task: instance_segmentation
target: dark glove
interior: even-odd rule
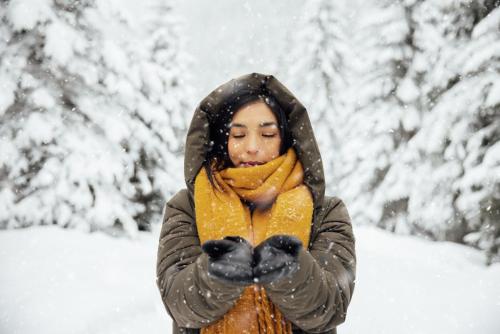
[[[208,263],[208,272],[213,276],[223,281],[237,285],[247,285],[255,282],[253,280],[252,263],[253,259],[252,255],[253,249],[248,241],[238,236],[227,236],[221,240],[208,240],[201,246],[203,251],[208,254],[209,258]]]
[[[302,243],[297,237],[286,235],[275,235],[261,242],[254,250],[254,264],[253,273],[255,282],[265,284],[279,279],[286,276],[290,276],[298,270],[298,256],[299,252],[302,247]]]

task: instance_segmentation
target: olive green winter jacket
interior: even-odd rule
[[[179,191],[166,203],[157,256],[157,284],[167,312],[173,320],[173,333],[199,333],[201,328],[215,322],[231,309],[243,291],[245,287],[227,285],[207,275],[208,257],[201,249],[196,227],[193,192],[195,178],[202,165],[208,145],[209,129],[207,114],[221,112],[225,102],[243,88],[272,94],[285,111],[297,154],[304,168],[304,182],[309,188],[313,196],[314,208],[310,242],[307,249],[303,248],[299,254],[299,271],[290,278],[286,278],[264,285],[268,296],[293,325],[293,333],[337,333],[336,327],[345,321],[348,307],[352,297],[355,284],[356,268],[355,242],[350,217],[344,202],[336,196],[325,196],[324,174],[319,149],[305,107],[274,76],[252,73],[232,80],[218,87],[200,102],[194,113],[187,135],[184,164],[186,188]]]

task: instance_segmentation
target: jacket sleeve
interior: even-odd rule
[[[353,293],[355,282],[355,270],[356,266],[355,243],[350,217],[343,201],[337,197],[332,197],[330,200],[316,236],[308,251],[303,247],[299,253],[299,270],[290,278],[283,278],[277,281],[264,285],[268,296],[284,315],[288,319],[303,330],[313,333],[319,333],[329,331],[345,321],[347,309]]]
[[[244,287],[228,285],[220,282],[208,275],[208,255],[202,252],[195,224],[193,209],[189,202],[187,189],[182,189],[165,205],[163,222],[160,234],[156,269],[157,275],[156,282],[159,289],[163,303],[168,313],[179,327],[196,328],[204,327],[217,320],[225,314],[235,303],[243,291]]]

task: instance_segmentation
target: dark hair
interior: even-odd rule
[[[277,119],[280,132],[281,143],[280,148],[280,155],[284,154],[294,144],[288,126],[288,122],[285,113],[274,97],[268,94],[260,92],[250,92],[236,97],[222,105],[221,110],[215,113],[215,116],[209,117],[209,146],[203,164],[210,182],[214,187],[213,174],[213,169],[219,171],[229,167],[234,167],[230,159],[228,149],[229,125],[234,114],[243,106],[252,103],[260,101],[264,102],[271,110]],[[210,166],[213,162],[213,167]]]

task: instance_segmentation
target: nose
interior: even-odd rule
[[[257,140],[256,136],[249,136],[246,147],[246,150],[248,154],[255,154],[259,151],[259,147],[258,138]]]

